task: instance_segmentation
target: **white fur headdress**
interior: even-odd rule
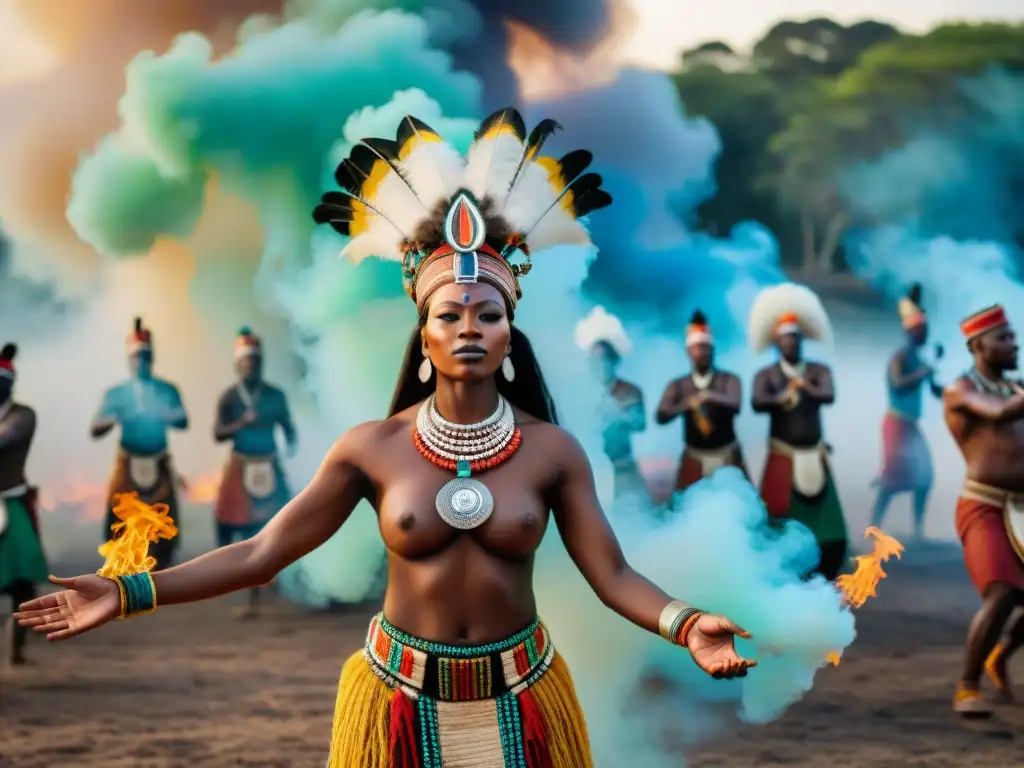
[[[356,145],[335,173],[342,192],[327,192],[314,212],[314,219],[351,238],[342,254],[356,262],[370,256],[402,262],[410,295],[423,267],[443,251],[457,282],[476,282],[477,271],[509,271],[518,291],[518,278],[529,270],[529,254],[558,244],[589,244],[589,235],[577,219],[612,202],[598,174],[586,172],[593,157],[587,150],[576,150],[559,159],[539,154],[545,142],[560,127],[554,120],[544,120],[527,136],[522,116],[511,107],[496,111],[482,123],[465,157],[442,139],[433,129],[411,115],[402,118],[395,140],[369,138]],[[518,250],[527,263],[512,265],[507,261]]]
[[[774,344],[779,334],[796,330],[808,339],[824,342],[831,342],[832,330],[828,316],[818,296],[806,286],[790,283],[784,283],[763,289],[755,299],[750,312],[748,330],[750,344],[756,352],[761,352]]]
[[[632,344],[619,318],[611,314],[602,306],[595,306],[586,318],[582,319],[575,328],[575,341],[578,347],[588,352],[599,342],[607,342],[622,358],[632,353]]]

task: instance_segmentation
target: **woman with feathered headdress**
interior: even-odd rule
[[[15,606],[34,597],[36,583],[44,582],[48,575],[47,563],[40,543],[37,506],[37,491],[26,483],[25,466],[36,429],[36,415],[33,409],[14,401],[13,394],[16,377],[16,345],[8,343],[0,351],[0,595],[8,594]],[[9,639],[8,660],[12,665],[24,664],[25,628],[15,624]]]
[[[639,387],[618,377],[618,369],[623,358],[632,353],[632,344],[619,318],[611,314],[602,306],[597,306],[575,327],[575,340],[578,347],[587,353],[593,372],[604,388],[604,409],[602,413],[604,451],[612,463],[614,474],[614,493],[616,500],[645,500],[649,498],[646,482],[638,467],[633,451],[632,434],[646,430],[646,415],[642,391]]]
[[[351,238],[344,252],[357,259],[373,255],[398,260],[420,321],[412,333],[388,418],[359,425],[338,439],[312,483],[256,536],[151,577],[152,593],[131,596],[128,613],[151,609],[155,597],[167,604],[193,601],[264,583],[332,536],[364,498],[375,507],[390,561],[384,611],[372,620],[364,650],[351,657],[341,674],[329,763],[333,768],[439,766],[583,768],[593,765],[583,718],[568,671],[536,611],[532,579],[535,553],[543,538],[551,510],[565,546],[600,599],[623,617],[690,650],[694,662],[717,677],[744,675],[751,664],[734,651],[734,634],[746,634],[727,618],[705,614],[670,597],[630,568],[599,506],[589,461],[577,441],[556,425],[556,413],[528,339],[512,323],[532,254],[556,244],[589,242],[579,218],[612,202],[596,173],[587,173],[591,153],[579,149],[557,160],[540,154],[545,140],[558,125],[545,120],[528,137],[520,114],[508,107],[485,120],[465,158],[414,116],[402,120],[395,140],[365,139],[341,165],[336,176],[345,192],[328,192],[314,217]],[[68,582],[73,592],[36,601],[21,616],[56,637],[75,635],[125,613],[115,583],[91,575]]]
[[[889,503],[896,494],[910,491],[913,495],[913,514],[915,537],[921,540],[927,503],[933,480],[933,462],[927,443],[917,424],[923,409],[923,387],[927,384],[933,396],[941,399],[944,389],[934,381],[934,368],[923,360],[921,353],[928,339],[928,320],[922,304],[922,286],[915,282],[900,300],[897,309],[907,342],[890,357],[886,371],[886,379],[889,403],[882,425],[883,467],[877,482],[878,494],[874,508],[872,526],[881,527]],[[942,345],[935,345],[936,359],[941,358],[943,353]]]
[[[749,337],[755,352],[762,352],[774,345],[778,352],[779,361],[757,372],[753,387],[752,403],[754,412],[768,414],[770,418],[769,450],[761,485],[761,494],[770,516],[795,519],[806,525],[815,535],[821,551],[818,571],[833,581],[846,562],[847,540],[846,524],[828,459],[821,421],[821,408],[833,404],[835,396],[832,374],[827,365],[803,359],[803,339],[826,342],[831,340],[831,325],[820,298],[805,286],[786,283],[763,289],[754,300],[749,319]]]

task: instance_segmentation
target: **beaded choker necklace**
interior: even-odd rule
[[[1014,395],[1014,389],[1011,383],[1001,378],[998,380],[994,381],[983,375],[974,367],[969,371],[968,376],[978,388],[991,394],[1000,396],[1004,398],[1008,398]]]
[[[521,445],[522,435],[515,423],[514,411],[510,403],[500,395],[497,408],[486,420],[475,424],[457,424],[444,419],[437,409],[435,396],[431,395],[420,407],[413,432],[413,442],[418,452],[432,463],[443,469],[456,472],[457,476],[442,487],[436,497],[436,509],[440,517],[452,527],[462,530],[473,529],[483,524],[493,512],[493,496],[484,484],[470,477],[472,473],[486,470],[497,466],[509,459]]]

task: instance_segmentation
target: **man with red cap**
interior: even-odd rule
[[[714,368],[714,343],[709,324],[703,312],[696,309],[686,330],[685,344],[692,368],[691,373],[668,383],[655,414],[658,424],[666,424],[681,416],[684,430],[684,449],[677,475],[676,489],[682,491],[723,466],[733,466],[747,472],[734,428],[734,421],[741,408],[741,382],[736,375]]]
[[[9,595],[15,607],[35,597],[35,584],[48,580],[48,568],[40,542],[36,505],[37,491],[27,485],[24,469],[36,427],[36,416],[34,410],[13,400],[13,392],[16,375],[14,364],[17,349],[14,344],[6,344],[0,351],[0,593]],[[27,630],[12,620],[8,624],[8,662],[13,665],[25,664],[24,649]]]
[[[831,325],[820,299],[806,286],[787,283],[766,288],[757,296],[751,309],[749,335],[755,352],[762,352],[773,346],[778,351],[778,361],[756,373],[752,397],[753,410],[770,416],[769,448],[761,484],[761,495],[770,517],[796,520],[811,530],[819,546],[820,558],[816,571],[831,581],[836,578],[846,561],[847,529],[824,439],[821,410],[835,402],[835,391],[831,369],[824,364],[805,360],[803,354],[804,339],[824,342],[831,341]]]
[[[954,710],[965,716],[987,716],[991,711],[979,692],[981,674],[986,670],[1004,700],[1012,696],[1006,671],[1008,657],[1024,643],[1024,618],[1018,618],[1002,644],[999,640],[1015,608],[1024,606],[1024,388],[1019,381],[1006,378],[1006,373],[1018,368],[1018,343],[1003,308],[997,305],[975,313],[960,324],[973,358],[973,367],[944,390],[945,421],[967,464],[967,476],[956,506],[956,528],[962,543],[967,570],[983,601],[968,631],[964,666],[954,699]]]
[[[127,338],[127,351],[131,375],[128,380],[109,389],[105,393],[98,413],[91,425],[91,437],[99,440],[120,425],[120,443],[108,491],[108,506],[105,533],[109,537],[110,528],[116,521],[113,511],[115,495],[134,492],[147,504],[166,504],[180,531],[176,485],[177,480],[168,450],[168,429],[186,430],[189,422],[178,388],[174,384],[153,376],[153,341],[151,332],[143,326],[142,318],[136,318],[134,328]],[[150,545],[150,553],[157,561],[156,569],[167,567],[171,562],[181,536],[170,539],[162,539]]]
[[[888,505],[894,496],[903,492],[911,492],[913,496],[913,517],[915,537],[919,540],[923,538],[923,527],[928,498],[933,482],[933,462],[927,443],[918,425],[923,409],[923,390],[926,385],[934,397],[941,398],[944,390],[934,381],[934,368],[923,360],[921,353],[928,339],[928,321],[922,306],[920,284],[914,284],[898,304],[898,311],[907,342],[892,355],[887,368],[887,383],[889,406],[882,423],[883,468],[877,482],[879,488],[873,515],[873,525],[881,528]],[[935,345],[936,359],[941,358],[943,351],[941,345]]]
[[[253,537],[291,499],[292,495],[278,457],[276,430],[281,428],[289,455],[295,454],[297,437],[285,392],[263,380],[263,350],[261,340],[248,328],[241,328],[236,339],[234,351],[235,368],[238,380],[221,395],[218,404],[214,434],[216,442],[232,442],[232,452],[224,469],[215,511],[217,542],[220,547]],[[248,605],[236,614],[241,618],[254,616],[257,611],[260,589],[250,589]]]

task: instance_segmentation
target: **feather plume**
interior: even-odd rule
[[[141,317],[136,317],[134,320],[134,331],[137,333],[141,333],[143,330],[143,321]]]
[[[690,321],[690,325],[702,326],[706,327],[708,323],[706,315],[699,309],[698,309],[693,312]]]
[[[548,139],[556,132],[561,129],[561,125],[552,119],[544,119],[532,130],[524,147],[522,155],[509,183],[509,194],[513,191],[521,175],[521,171],[526,163],[540,158],[540,151]]]
[[[632,353],[632,344],[619,318],[611,314],[602,306],[595,306],[588,315],[577,324],[574,335],[577,346],[588,353],[598,342],[607,342],[622,358]]]
[[[511,107],[506,107],[493,113],[483,121],[477,131],[473,142],[467,154],[467,165],[464,185],[481,201],[488,193],[488,185],[498,145],[521,148],[526,134],[525,124],[519,112]]]
[[[829,318],[818,296],[806,286],[790,283],[785,283],[764,288],[756,297],[751,308],[748,327],[749,342],[756,353],[763,351],[775,343],[775,329],[779,320],[784,314],[791,313],[796,315],[803,334],[807,339],[829,343],[832,338],[832,330]]]
[[[12,361],[15,359],[18,349],[16,344],[12,343],[6,343],[0,351],[0,359],[7,361]]]

